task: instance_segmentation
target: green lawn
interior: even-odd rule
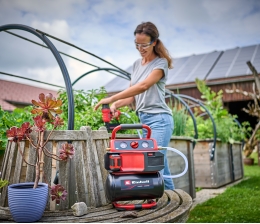
[[[260,223],[260,167],[257,163],[257,156],[255,153],[255,162],[254,166],[244,166],[245,177],[248,177],[248,179],[242,181],[238,184],[234,186],[227,188],[224,193],[203,203],[198,205],[191,211],[189,216],[188,223],[249,223]]]

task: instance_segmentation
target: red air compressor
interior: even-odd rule
[[[154,208],[157,206],[155,199],[162,197],[164,190],[164,183],[163,176],[158,172],[164,168],[164,155],[160,152],[159,152],[157,144],[155,140],[150,138],[151,134],[151,130],[149,126],[140,124],[122,124],[117,126],[113,129],[109,146],[108,151],[104,156],[105,168],[109,173],[106,180],[105,192],[107,197],[113,204],[117,210],[124,210],[145,209]],[[120,130],[131,129],[143,129],[144,127],[147,131],[147,135],[146,138],[138,139],[116,139],[116,132]],[[137,199],[147,200],[147,203],[141,204],[119,204],[118,201],[139,200]],[[105,109],[109,109],[108,105],[105,105]],[[105,120],[109,123],[110,120]]]

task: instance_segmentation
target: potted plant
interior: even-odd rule
[[[54,129],[55,129],[63,125],[63,120],[58,116],[63,112],[60,108],[62,104],[62,100],[56,100],[50,93],[45,96],[42,92],[39,96],[39,101],[31,100],[34,107],[30,114],[36,115],[32,118],[34,122],[33,126],[30,122],[25,122],[19,127],[11,127],[7,132],[8,140],[17,143],[17,148],[22,156],[24,162],[29,166],[35,167],[35,182],[17,183],[8,186],[8,202],[12,216],[16,222],[33,222],[39,220],[44,212],[48,197],[49,188],[50,190],[52,200],[56,200],[56,204],[60,204],[60,200],[66,200],[67,191],[59,184],[51,186],[45,179],[43,166],[44,168],[43,154],[46,156],[59,161],[66,161],[74,155],[74,148],[72,144],[68,143],[64,143],[59,151],[59,155],[51,154],[45,146]],[[35,149],[35,163],[28,162],[20,148],[20,141],[25,139],[28,140],[30,145]],[[44,133],[47,127],[51,128],[46,140],[44,140]],[[40,180],[44,181],[47,183],[40,182]],[[33,137],[35,135],[35,140]]]

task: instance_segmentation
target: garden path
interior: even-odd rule
[[[237,180],[237,181],[226,185],[216,189],[203,189],[197,192],[196,193],[196,198],[193,199],[193,202],[191,210],[198,204],[200,204],[223,193],[227,188],[237,184],[246,179],[247,178],[242,178],[244,179]]]

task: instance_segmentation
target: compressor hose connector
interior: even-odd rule
[[[182,176],[187,172],[188,168],[188,161],[186,157],[183,153],[178,150],[174,148],[168,147],[160,147],[159,145],[158,149],[161,150],[166,150],[164,149],[175,152],[176,153],[182,157],[184,159],[185,163],[185,168],[183,172],[179,174],[175,175],[163,175],[164,178],[177,178]]]

